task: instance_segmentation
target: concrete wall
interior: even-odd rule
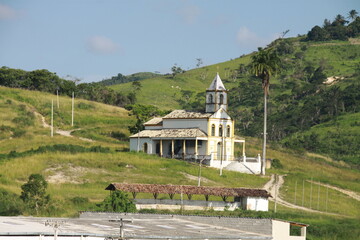
[[[272,220],[272,231],[273,239],[276,240],[306,240],[306,227],[304,227],[305,231],[303,231],[303,236],[290,236],[290,223],[276,220]]]
[[[228,210],[232,211],[237,208],[241,208],[241,202],[233,202],[211,201],[189,200],[182,200],[182,201],[178,199],[174,200],[168,199],[135,199],[136,207],[138,209],[167,209],[176,210],[181,209],[182,205],[184,210],[208,210],[212,209],[216,211],[222,211],[226,208]],[[187,198],[185,194],[184,198]]]
[[[246,200],[246,208],[247,210],[262,211],[268,211],[268,199],[264,198],[256,197],[247,197]]]

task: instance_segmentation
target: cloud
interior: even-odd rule
[[[91,52],[98,54],[104,54],[102,55],[112,54],[118,51],[119,50],[119,46],[109,38],[102,36],[93,36],[88,39],[88,47]]]
[[[22,13],[19,11],[11,8],[11,7],[1,4],[0,5],[0,20],[9,20],[14,19],[20,15]]]
[[[191,24],[195,23],[197,18],[200,14],[200,10],[197,6],[193,5],[189,5],[184,7],[178,11],[180,15],[187,24]]]
[[[266,38],[260,37],[255,33],[251,31],[246,27],[241,27],[237,33],[236,39],[238,44],[242,46],[247,48],[251,48],[264,47],[272,41],[279,37],[274,35],[273,36],[267,37]]]

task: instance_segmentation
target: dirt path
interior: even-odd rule
[[[284,175],[279,175],[278,178],[278,182],[279,183],[275,184],[275,174],[271,175],[271,179],[264,185],[263,189],[267,190],[272,196],[270,199],[271,201],[275,201],[275,197],[277,192],[277,200],[276,198],[277,204],[279,204],[290,208],[297,209],[309,212],[320,213],[325,214],[336,215],[340,215],[338,214],[331,213],[327,212],[324,212],[308,208],[296,205],[288,202],[282,199],[279,193],[279,191],[281,187],[284,183]]]
[[[307,182],[312,182],[314,184],[321,185],[319,186],[327,187],[334,190],[338,191],[358,201],[360,201],[360,195],[358,193],[348,190],[344,189],[334,186],[326,184],[325,184],[318,182],[307,180]]]
[[[55,133],[56,133],[63,136],[70,137],[74,137],[70,134],[73,132],[77,130],[80,130],[80,128],[76,129],[70,130],[65,130],[55,129]],[[46,122],[45,117],[39,113],[35,111],[33,111],[34,114],[40,117],[42,124],[43,127],[46,128],[50,128],[51,126],[47,123]],[[78,138],[83,141],[94,142],[94,140],[86,138],[80,137]]]

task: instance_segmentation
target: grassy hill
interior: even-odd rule
[[[117,182],[197,185],[198,166],[184,161],[161,158],[140,153],[126,152],[128,145],[127,137],[128,135],[127,126],[134,122],[125,109],[88,101],[75,99],[75,126],[71,127],[71,99],[67,97],[59,97],[59,110],[57,106],[56,96],[45,93],[0,87],[1,128],[0,137],[0,189],[19,195],[21,191],[21,185],[25,183],[30,174],[40,173],[49,181],[48,191],[55,206],[49,214],[53,216],[74,216],[78,210],[94,209],[94,204],[103,200],[109,194],[104,189],[109,183]],[[279,194],[287,201],[293,203],[295,195],[299,206],[303,190],[305,194],[304,206],[325,211],[325,200],[327,195],[327,212],[341,215],[339,216],[308,213],[278,205],[278,213],[268,216],[311,223],[313,227],[310,233],[311,239],[329,239],[315,237],[320,236],[347,236],[348,230],[357,222],[360,215],[360,203],[344,194],[334,190],[320,187],[309,182],[311,180],[354,191],[360,193],[360,172],[321,156],[301,154],[290,151],[277,145],[271,145],[268,154],[271,158],[278,159],[282,166],[272,169],[263,177],[226,171],[219,177],[219,170],[203,167],[202,172],[202,184],[210,186],[245,187],[262,187],[270,178],[271,174],[285,175],[285,182]],[[46,123],[50,123],[51,100],[54,100],[54,126],[59,130],[74,130],[71,137],[58,134],[51,138],[49,128],[44,126],[40,114],[45,117]],[[260,152],[261,142],[255,138],[247,138],[247,155],[254,155]],[[335,234],[328,232],[334,228],[333,224],[343,224],[343,230]],[[90,151],[101,148],[105,149],[109,147],[109,151]],[[147,194],[141,194],[137,197],[152,197]],[[194,196],[195,199],[202,199],[202,196]],[[57,144],[62,146],[57,148],[51,147]],[[169,198],[165,194],[159,198]],[[314,198],[309,198],[310,191]],[[301,187],[304,181],[304,191]],[[206,214],[220,214],[210,212]],[[275,208],[271,203],[270,208]],[[350,235],[353,240],[355,235]],[[233,214],[244,214],[240,212]]]
[[[301,37],[278,40],[272,43],[282,60],[281,72],[271,79],[268,113],[269,139],[275,142],[281,141],[286,142],[288,147],[321,153],[340,161],[345,161],[359,168],[358,152],[352,144],[350,149],[349,142],[355,142],[360,136],[353,116],[359,112],[360,97],[358,93],[360,76],[360,46],[358,38],[347,41],[307,42]],[[137,94],[138,103],[146,104],[150,103],[162,109],[179,109],[198,110],[204,107],[204,99],[205,91],[218,71],[229,93],[229,111],[236,121],[236,129],[240,135],[247,136],[259,137],[262,130],[262,118],[263,110],[261,82],[249,74],[248,65],[251,59],[252,54],[232,60],[213,65],[190,70],[173,78],[169,75],[149,79],[142,81],[142,88]],[[336,151],[325,147],[334,144],[330,138],[325,136],[325,129],[316,125],[323,124],[331,127],[335,122],[339,126],[347,126],[346,130],[351,130],[351,134],[337,134]],[[126,94],[132,91],[130,84],[113,85],[111,88]],[[311,133],[318,138],[319,144],[306,145],[306,136]],[[331,77],[337,79],[330,84],[322,83]]]

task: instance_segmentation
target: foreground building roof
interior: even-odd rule
[[[98,212],[81,212],[79,218],[47,218],[25,217],[0,217],[0,240],[11,240],[26,239],[30,240],[47,239],[53,239],[54,233],[53,227],[44,225],[47,222],[58,222],[60,226],[58,234],[58,240],[83,239],[98,240],[110,237],[119,238],[119,220],[122,219],[125,221],[123,225],[125,239],[236,239],[259,240],[281,239],[276,237],[277,231],[284,231],[278,228],[275,231],[272,226],[276,222],[280,223],[284,220],[249,218],[206,216],[199,216],[152,214],[120,213]],[[303,227],[309,226],[301,223],[296,223],[284,221],[284,223],[296,224]],[[305,240],[305,236],[295,238]],[[288,228],[283,230],[290,232]]]

